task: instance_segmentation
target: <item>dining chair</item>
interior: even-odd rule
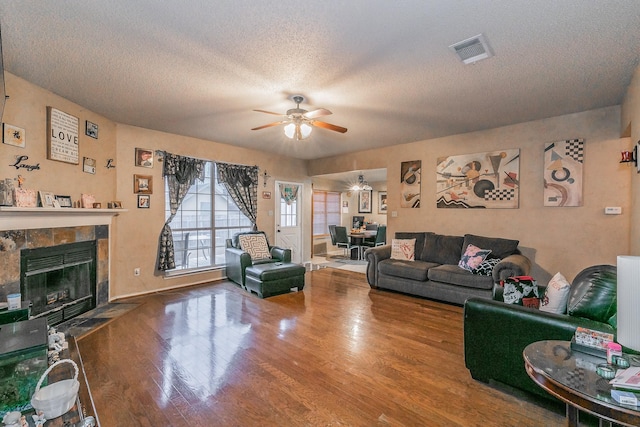
[[[346,256],[348,255],[350,258],[351,249],[360,247],[352,244],[347,233],[346,227],[342,226],[335,226],[335,245],[339,248],[343,248]]]
[[[328,225],[331,241],[333,246],[336,246],[337,242],[336,241],[336,230],[335,232],[336,225]]]
[[[386,225],[379,225],[376,233],[375,238],[369,240],[365,239],[362,246],[368,247],[372,247],[381,246],[386,244]]]

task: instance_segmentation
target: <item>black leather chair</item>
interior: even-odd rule
[[[540,311],[539,309],[510,304],[499,301],[501,292],[494,293],[497,300],[474,297],[467,299],[464,306],[464,347],[465,365],[474,379],[484,382],[496,381],[547,398],[551,397],[530,379],[525,370],[522,353],[526,346],[536,341],[547,340],[561,340],[570,341],[579,326],[616,335],[616,329],[610,320],[616,311],[617,270],[615,266],[605,265],[596,265],[585,269],[576,276],[571,284],[568,304],[569,314],[557,314]],[[544,293],[544,287],[539,283],[539,291],[541,298]]]
[[[252,231],[248,232],[238,233],[231,239],[227,239],[225,251],[226,274],[229,279],[246,289],[246,268],[255,265],[270,263],[291,263],[291,250],[269,245],[267,240],[271,257],[259,260],[253,260],[250,254],[242,249],[239,244],[239,236],[243,234],[261,234],[266,235],[263,231]]]

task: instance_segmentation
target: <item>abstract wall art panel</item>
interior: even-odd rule
[[[415,161],[411,161],[401,162],[401,199],[400,206],[404,208],[420,208],[421,190],[421,160],[417,160]]]
[[[561,207],[569,207],[582,206],[582,200],[584,148],[584,139],[573,139],[554,142],[545,144],[544,157],[544,206]]]
[[[436,176],[436,202],[438,208],[519,208],[519,173],[520,149],[510,149],[489,152],[443,157],[437,159]]]

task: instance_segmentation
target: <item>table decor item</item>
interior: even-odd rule
[[[31,400],[31,404],[37,412],[43,412],[46,419],[50,419],[57,418],[70,410],[75,403],[79,388],[79,383],[77,379],[79,373],[77,364],[72,359],[62,359],[50,366],[42,375],[36,386],[36,390]],[[60,381],[53,383],[41,388],[42,383],[47,377],[50,372],[57,366],[64,363],[69,363],[73,365],[75,374],[73,378]]]

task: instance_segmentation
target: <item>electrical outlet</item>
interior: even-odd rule
[[[139,267],[137,268],[135,268],[134,271],[134,276],[140,276],[141,270]]]

